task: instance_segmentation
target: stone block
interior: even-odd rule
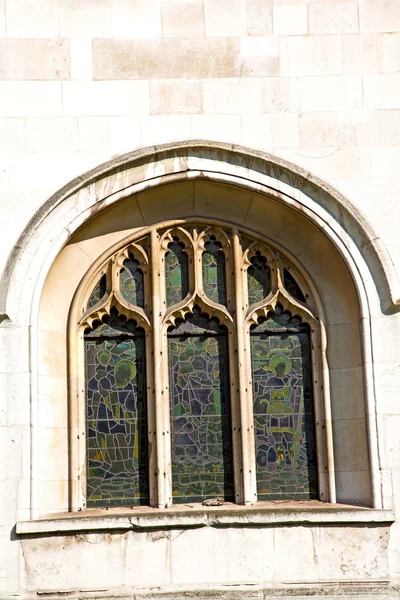
[[[76,80],[91,80],[93,77],[92,54],[92,39],[74,38],[70,40],[71,64],[71,79]]]
[[[347,504],[353,504],[366,506],[371,505],[371,489],[370,474],[369,470],[364,470],[362,471],[339,471],[335,473],[337,501]]]
[[[204,0],[205,22],[205,32],[207,37],[235,37],[247,34],[246,17],[246,7],[245,0],[218,0],[218,3],[213,0]]]
[[[259,56],[249,57],[237,56],[235,63],[235,72],[237,77],[265,77],[278,76],[279,74],[280,65],[279,56]]]
[[[125,81],[95,82],[77,82],[65,82],[63,89],[64,109],[65,115],[75,116],[126,115],[145,115],[149,113],[149,86],[147,81]]]
[[[203,91],[202,82],[198,81],[166,80],[162,81],[150,81],[150,112],[153,115],[170,114],[190,114],[203,112]]]
[[[390,469],[392,468],[399,469],[400,467],[400,438],[399,434],[400,426],[400,415],[387,415],[383,417],[383,421],[384,433],[383,437],[385,462],[384,466]]]
[[[189,139],[191,136],[191,119],[190,115],[175,115],[173,116],[153,116],[143,119],[141,125],[142,144],[145,146],[148,145],[158,144],[176,140]]]
[[[399,5],[397,0],[360,0],[359,3],[360,27],[360,32],[393,32],[400,31],[400,14]]]
[[[328,359],[330,368],[333,369],[353,368],[360,367],[362,363],[362,359],[360,347],[361,341],[359,323],[351,323],[349,324],[328,325],[327,330],[327,335],[330,342],[328,345]]]
[[[42,481],[49,480],[59,480],[63,481],[68,480],[68,429],[59,427],[49,428],[41,427],[40,434],[39,466],[40,472],[40,478]]]
[[[400,73],[388,74],[364,75],[364,97],[365,107],[368,109],[400,109]]]
[[[161,36],[161,13],[160,0],[131,0],[128,2],[125,0],[112,0],[112,27],[113,37],[130,39],[147,38],[147,39],[156,38]]]
[[[355,146],[355,127],[350,124],[346,124],[338,125],[335,113],[331,112],[313,112],[311,113],[303,113],[299,115],[299,136],[300,146],[307,147],[330,147]]]
[[[300,79],[301,107],[302,111],[343,111],[361,108],[363,99],[362,92],[362,81],[361,77],[355,76],[327,76],[325,77],[304,77]]]
[[[0,80],[61,80],[70,78],[70,66],[69,41],[64,39],[44,39],[23,39],[8,39],[0,39]]]
[[[271,115],[259,114],[244,114],[242,117],[242,144],[249,147],[258,148],[264,151],[268,152],[272,150],[272,134]]]
[[[365,410],[363,392],[363,386],[364,376],[362,367],[345,368],[331,369],[330,376],[330,385],[332,396],[332,419],[352,419],[363,418],[365,415]],[[349,390],[353,390],[354,393],[349,394]]]
[[[272,14],[272,0],[246,0],[247,31],[249,36],[264,36],[272,33],[273,29]]]
[[[273,31],[275,35],[306,35],[308,31],[307,22],[307,6],[305,2],[300,4],[292,5],[284,5],[278,6],[274,5],[273,10]]]
[[[280,38],[281,64],[280,73],[284,76],[308,76],[331,75],[337,75],[342,73],[342,62],[341,37],[337,35],[329,36],[292,36]]]
[[[47,428],[68,428],[68,393],[66,377],[58,376],[53,377],[47,375],[38,377],[39,401],[39,419],[40,427]]]
[[[13,0],[7,2],[6,18],[7,36],[15,38],[56,38],[60,35],[59,31],[58,14],[58,4],[52,0],[37,0],[33,2],[30,0]],[[5,0],[4,1],[2,14],[5,14]]]
[[[231,186],[227,186],[214,182],[200,180],[195,181],[194,206],[194,214],[202,216],[210,214],[214,214],[216,218],[225,219],[228,212],[231,220],[236,223],[242,223],[251,207],[254,196],[253,192],[242,188]]]
[[[263,78],[261,83],[262,95],[262,109],[264,113],[281,112],[294,112],[300,109],[300,88],[299,79],[295,78],[275,77]]]
[[[324,34],[347,33],[356,33],[359,31],[358,22],[358,4],[357,0],[326,0],[320,1],[319,0],[309,2],[308,7],[308,18],[309,32],[313,35]]]
[[[300,526],[291,528],[287,527],[280,527],[275,529],[274,552],[274,568],[276,575],[276,580],[281,581],[288,580],[287,571],[287,566],[282,559],[285,548],[293,548],[301,546],[301,552],[295,552],[291,553],[290,562],[290,582],[297,582],[312,581],[316,579],[316,566],[313,545],[312,530],[307,527]]]
[[[335,458],[335,471],[339,472],[342,471],[347,472],[368,471],[369,465],[368,449],[365,418],[359,419],[352,419],[334,420],[332,423]],[[365,490],[362,496],[366,496]],[[369,489],[367,494],[369,497]]]
[[[39,481],[39,497],[40,515],[46,515],[54,513],[67,512],[69,507],[68,496],[68,492],[69,484],[68,480],[62,480],[58,479],[54,481],[51,480]]]
[[[0,37],[5,37],[6,35],[6,19],[5,4],[6,0],[0,0]]]
[[[92,153],[103,152],[107,153],[110,148],[110,120],[119,117],[112,117],[100,116],[96,117],[89,116],[85,117],[78,117],[77,121],[78,125],[79,148],[81,152],[87,152]]]
[[[400,396],[400,365],[397,363],[378,363],[374,365],[374,369],[376,381],[376,398],[377,402],[376,409],[379,414],[400,414],[400,404],[399,400]]]
[[[187,38],[200,37],[204,36],[205,27],[204,14],[204,6],[202,2],[188,4],[182,3],[163,4],[161,8],[162,20],[162,35],[166,38]]]
[[[59,7],[59,21],[60,33],[61,37],[84,38],[100,37],[98,38],[111,37],[113,34],[112,28],[111,7],[112,0],[86,0],[83,2],[80,0],[61,0]],[[52,2],[52,0],[47,1]]]
[[[204,113],[261,113],[261,90],[259,78],[243,78],[241,79],[230,79],[208,80],[204,81]]]
[[[22,152],[26,145],[26,141],[25,120],[22,118],[0,118],[0,152],[14,153],[15,152]]]
[[[215,38],[176,39],[147,40],[94,40],[93,45],[94,78],[98,80],[113,79],[196,79],[222,77],[232,77],[238,75],[236,62],[239,51],[239,40]]]
[[[2,425],[21,426],[27,426],[30,422],[30,378],[29,373],[2,373],[0,376],[0,397],[4,399],[0,407],[0,422]]]
[[[136,117],[115,116],[109,118],[109,134],[110,152],[111,156],[131,151],[137,148],[141,145],[141,130],[140,119]]]
[[[79,147],[78,138],[78,130],[76,118],[68,117],[27,117],[26,122],[27,149],[31,152],[57,152],[64,153],[77,151]]]
[[[400,33],[390,33],[386,34],[379,36],[382,40],[382,68],[383,72],[390,73],[395,73],[400,71]]]
[[[235,143],[240,139],[241,131],[241,120],[239,115],[233,115],[210,114],[206,115],[193,115],[191,118],[192,136],[195,140],[201,138],[211,140],[216,140]]]
[[[255,57],[279,57],[279,40],[278,36],[268,35],[270,36],[252,36],[242,37],[240,40],[240,58]]]
[[[274,148],[299,147],[298,126],[298,115],[295,113],[290,113],[286,112],[281,114],[271,114],[272,134],[272,144]]]
[[[2,443],[2,460],[0,463],[0,480],[17,480],[22,477],[23,471],[23,435],[24,427],[8,426],[6,427],[0,427],[0,431]]]
[[[29,116],[53,116],[62,114],[62,105],[61,82],[6,82],[4,81],[0,83],[0,116],[20,117]]]
[[[7,531],[6,535],[0,536],[0,593],[6,595],[13,594],[17,594],[20,587],[20,571],[21,549],[19,543],[10,540],[10,531]]]
[[[359,34],[355,35],[350,35],[342,36],[343,68],[343,73],[351,75],[369,73],[377,73],[382,71],[383,56],[383,37],[375,34]]]
[[[393,178],[399,175],[400,171],[400,155],[398,147],[390,147],[382,148],[378,147],[371,149],[372,169],[372,176],[378,178]]]
[[[25,373],[29,372],[29,344],[28,331],[26,327],[6,326],[0,327],[0,373],[8,373],[12,374]]]

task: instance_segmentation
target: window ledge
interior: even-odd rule
[[[389,525],[396,519],[392,510],[381,510],[311,501],[298,503],[288,502],[265,502],[246,507],[228,503],[218,507],[206,507],[198,504],[175,506],[165,509],[158,509],[146,507],[127,509],[122,508],[100,509],[90,509],[77,513],[53,514],[36,520],[16,522],[16,534],[23,535],[78,532],[87,531],[124,530],[143,531],[169,529],[183,529],[208,527],[260,527],[298,525],[351,524],[355,525],[377,523]]]

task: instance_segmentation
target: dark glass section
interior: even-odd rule
[[[314,499],[318,498],[317,471],[312,394],[310,354],[310,333],[308,325],[301,324],[298,318],[291,319],[288,314],[280,312],[262,323],[251,332],[252,371],[253,386],[254,424],[255,429],[257,488],[259,500]]]
[[[298,284],[289,271],[285,267],[284,272],[284,286],[291,296],[297,300],[301,302],[307,302]]]
[[[144,308],[144,282],[143,273],[139,268],[139,264],[131,254],[129,259],[124,261],[124,268],[120,273],[120,290],[123,297],[128,303]]]
[[[202,256],[202,270],[203,288],[206,295],[213,301],[221,304],[226,305],[226,293],[225,270],[225,258],[224,254],[221,250],[221,244],[217,242],[215,236],[210,236],[210,241],[205,244],[205,251]]]
[[[262,256],[258,250],[256,255],[251,258],[251,266],[247,269],[248,292],[248,299],[249,305],[262,301],[269,293],[271,289],[271,277],[270,270],[267,264],[266,258]]]
[[[184,245],[180,243],[178,238],[174,237],[173,243],[169,244],[168,249],[169,249],[165,256],[166,301],[167,307],[171,306],[182,301],[187,295],[189,291],[188,266],[188,257],[184,250]]]
[[[87,507],[149,504],[146,397],[145,362],[145,339],[144,332],[136,328],[134,322],[119,317],[114,314],[107,323],[103,323],[85,335],[86,372],[87,450]]]
[[[197,313],[169,333],[168,342],[170,381],[172,452],[172,476],[173,498],[174,503],[199,502],[209,498],[221,497],[233,502],[233,473],[228,362],[227,331],[214,320],[208,320]]]
[[[106,275],[103,275],[93,290],[88,302],[87,308],[90,309],[92,308],[102,299],[106,292]]]

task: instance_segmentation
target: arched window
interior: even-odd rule
[[[78,329],[84,348],[85,374],[85,448],[80,441],[86,462],[82,472],[82,506],[137,505],[167,506],[173,503],[201,502],[214,499],[249,504],[262,500],[317,499],[319,493],[314,404],[319,393],[317,384],[318,354],[312,349],[319,345],[314,328],[317,318],[314,302],[302,276],[286,258],[260,240],[234,227],[197,223],[185,223],[175,227],[155,226],[107,259],[87,286],[85,305]]]

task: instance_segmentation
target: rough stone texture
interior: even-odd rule
[[[70,78],[70,63],[69,40],[62,39],[32,40],[0,39],[0,80],[61,80]]]

